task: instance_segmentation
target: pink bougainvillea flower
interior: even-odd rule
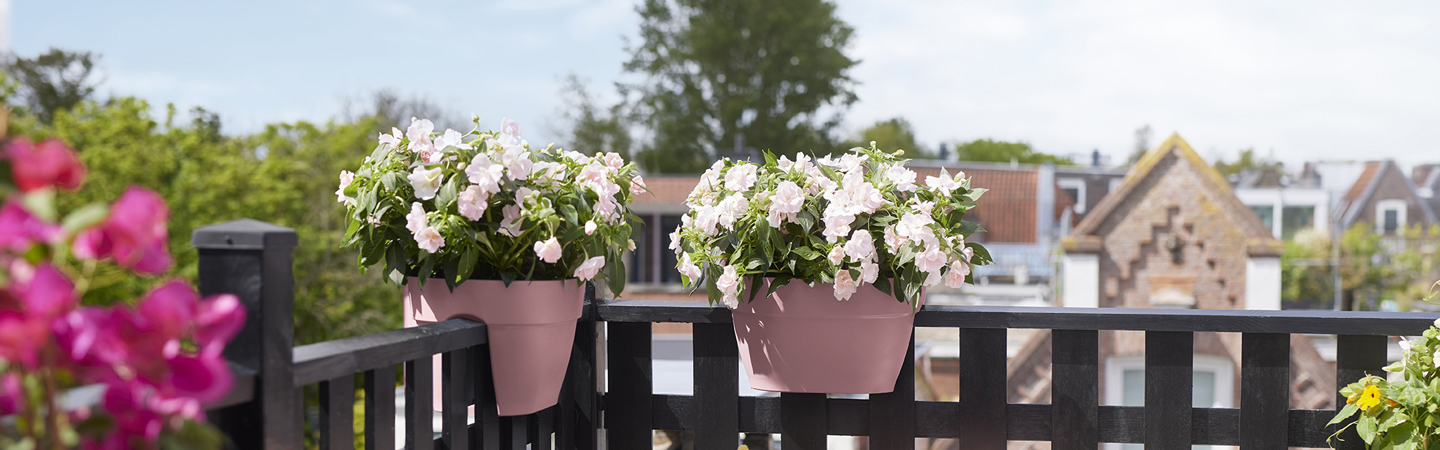
[[[112,204],[110,214],[100,226],[86,230],[75,238],[74,255],[84,261],[112,257],[118,265],[148,274],[159,274],[168,270],[173,261],[168,251],[168,232],[166,228],[169,212],[162,198],[154,192],[144,188],[132,186]]]
[[[46,321],[62,316],[74,308],[77,302],[74,292],[74,286],[64,274],[50,265],[46,264],[36,267],[33,275],[23,282],[17,281],[13,287],[15,296],[26,306],[25,314]]]
[[[49,337],[50,329],[46,321],[17,311],[2,311],[0,315],[0,359],[32,368],[37,366],[39,362],[38,353],[39,349],[44,346]]]
[[[21,389],[20,376],[16,373],[10,372],[0,375],[0,416],[4,416],[16,413],[24,407],[24,394]]]
[[[53,242],[60,236],[61,230],[58,225],[47,223],[33,215],[21,206],[19,202],[7,201],[0,209],[0,249],[7,249],[17,252],[24,252],[33,244],[39,242],[48,243]]]
[[[209,403],[222,399],[230,390],[233,384],[233,377],[226,361],[222,356],[204,357],[192,357],[183,355],[169,359],[170,375],[166,384],[176,396],[193,398],[202,403]]]
[[[198,294],[183,282],[176,280],[166,283],[150,291],[137,305],[137,311],[146,321],[149,326],[146,332],[177,339],[181,337],[194,318]]]
[[[229,294],[221,294],[206,298],[197,305],[195,318],[196,322],[195,340],[201,348],[201,352],[210,356],[217,356],[224,346],[244,327],[246,318],[246,311],[237,296]]]
[[[155,443],[164,427],[164,419],[152,409],[149,400],[151,393],[147,387],[139,383],[128,382],[126,383],[113,383],[109,385],[103,398],[102,406],[114,418],[114,428],[97,447],[91,448],[116,449],[132,448],[139,441]]]
[[[24,137],[16,137],[11,140],[6,149],[6,155],[11,162],[14,181],[20,190],[26,192],[54,186],[72,190],[80,187],[83,183],[85,175],[85,168],[75,152],[58,139],[48,139],[37,144]]]

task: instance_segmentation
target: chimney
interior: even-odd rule
[[[1055,193],[1056,187],[1054,173],[1054,164],[1047,162],[1037,168],[1037,180],[1035,226],[1035,243],[1048,248],[1052,241],[1052,235],[1055,219]]]
[[[943,142],[939,144],[938,157],[937,159],[943,161],[949,161],[949,150],[947,144]]]
[[[1091,167],[1101,167],[1101,155],[1098,149],[1094,149],[1091,156],[1092,162]]]

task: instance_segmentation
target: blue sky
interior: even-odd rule
[[[841,0],[838,14],[858,30],[849,53],[863,62],[852,72],[860,99],[847,114],[847,131],[896,115],[910,119],[924,144],[984,137],[1032,142],[1040,151],[1063,154],[1099,150],[1122,158],[1133,144],[1133,130],[1147,123],[1155,130],[1154,143],[1176,130],[1204,155],[1232,157],[1238,148],[1254,147],[1292,164],[1309,159],[1397,158],[1406,165],[1440,159],[1440,3],[1423,1],[1161,2],[1142,0],[1046,1],[895,0],[884,2]],[[157,105],[202,106],[220,113],[228,133],[252,132],[273,121],[326,120],[338,114],[343,98],[385,88],[428,97],[459,113],[478,113],[487,124],[508,116],[524,124],[531,141],[544,141],[559,124],[559,90],[565,73],[581,74],[597,92],[609,93],[625,59],[623,36],[633,35],[638,22],[632,0],[558,0],[461,2],[337,1],[192,2],[143,0],[120,2],[20,1],[10,5],[10,41],[14,51],[29,56],[52,46],[101,52],[108,94],[140,96]]]

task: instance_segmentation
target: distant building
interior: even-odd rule
[[[1398,167],[1393,160],[1365,162],[1363,171],[1351,187],[1341,198],[1336,209],[1340,225],[1346,230],[1357,223],[1373,223],[1376,233],[1389,236],[1402,232],[1408,225],[1419,225],[1426,226],[1437,223],[1437,218],[1431,207],[1430,200],[1422,197],[1417,188]]]
[[[1208,164],[1178,135],[1174,135],[1142,157],[1113,191],[1097,204],[1062,242],[1064,255],[1060,274],[1061,306],[1071,307],[1234,309],[1279,310],[1281,243],[1273,237],[1274,227],[1268,226],[1234,194],[1228,181]],[[1237,334],[1195,333],[1194,388],[1196,407],[1233,407],[1238,404],[1240,340]],[[1145,340],[1142,332],[1101,331],[1101,404],[1142,406]],[[1049,399],[1050,332],[1042,330],[1033,334],[1009,363],[1010,402],[1043,402]],[[1297,350],[1292,353],[1292,403],[1298,407],[1322,407],[1333,400],[1333,370],[1306,337],[1297,335],[1291,342]]]

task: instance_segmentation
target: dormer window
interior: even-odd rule
[[[1407,205],[1404,200],[1392,199],[1377,202],[1375,218],[1376,224],[1376,233],[1383,235],[1396,235],[1403,231],[1406,225],[1406,219]]]

